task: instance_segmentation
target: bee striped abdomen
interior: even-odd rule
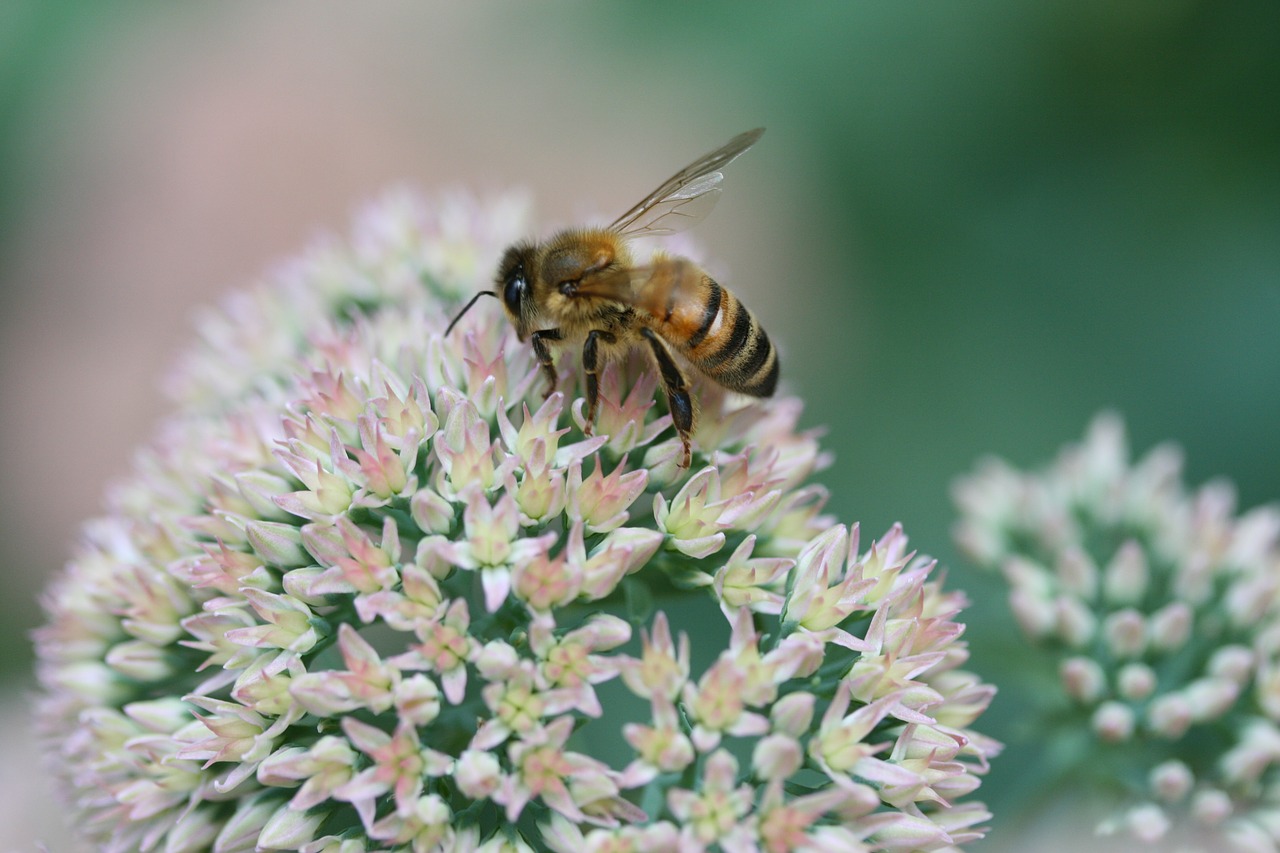
[[[701,371],[729,389],[754,396],[767,397],[772,395],[776,387],[779,369],[777,353],[766,332],[746,307],[729,291],[707,278],[710,287],[706,289],[707,300],[701,326],[680,350]]]
[[[641,289],[640,305],[655,319],[655,329],[701,372],[731,390],[762,397],[770,396],[775,390],[778,374],[777,354],[765,331],[739,300],[695,265],[683,259],[665,258],[654,265]]]

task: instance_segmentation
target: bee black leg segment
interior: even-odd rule
[[[600,342],[611,343],[616,342],[616,335],[600,330],[593,330],[587,334],[583,349],[583,363],[586,382],[587,401],[586,424],[586,433],[590,435],[598,407],[598,386],[599,356],[598,347]]]
[[[641,333],[649,343],[654,355],[668,399],[668,406],[673,422],[681,441],[683,453],[680,467],[687,468],[691,465],[691,434],[693,430],[695,418],[694,404],[685,375],[676,363],[667,347],[651,329],[642,328]]]
[[[548,379],[548,387],[544,394],[544,399],[548,397],[555,391],[558,379],[549,343],[562,340],[562,334],[560,330],[555,328],[535,331],[531,334],[530,338],[535,355]]]

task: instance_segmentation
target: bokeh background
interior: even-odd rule
[[[190,313],[326,232],[343,232],[353,207],[393,184],[486,191],[528,187],[544,223],[564,223],[584,211],[620,212],[684,162],[751,126],[770,131],[733,169],[724,200],[695,236],[782,347],[787,388],[807,399],[807,424],[826,426],[832,511],[874,534],[900,519],[918,547],[950,565],[949,583],[969,590],[973,667],[999,684],[1024,652],[994,583],[965,569],[950,542],[949,482],[989,451],[1024,464],[1047,458],[1105,406],[1123,412],[1138,448],[1174,438],[1185,448],[1191,480],[1230,476],[1245,507],[1280,497],[1280,4],[1173,0],[844,4],[379,2],[167,3],[4,0],[0,8],[0,528],[5,553],[0,611],[0,804],[1,848],[68,850],[22,720],[39,591],[165,406],[158,380],[190,332]],[[1018,716],[1028,697],[1006,685],[982,728],[1011,744],[982,789],[999,827],[982,849],[1049,849],[1045,825],[1056,809],[1026,781],[1039,747]]]

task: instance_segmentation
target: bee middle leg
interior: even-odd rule
[[[548,386],[543,396],[545,400],[556,390],[558,378],[550,348],[549,343],[561,341],[563,337],[562,332],[558,329],[549,329],[534,331],[530,336],[531,343],[536,357],[548,379]]]
[[[665,344],[654,331],[646,327],[640,330],[652,349],[668,399],[668,407],[674,424],[682,444],[681,468],[689,468],[691,463],[691,434],[694,428],[695,412],[693,400],[686,378]]]
[[[610,345],[618,340],[614,334],[600,330],[592,330],[586,337],[583,349],[583,364],[586,381],[587,401],[587,410],[585,420],[585,434],[591,435],[594,422],[598,409],[599,394],[598,389],[599,355],[598,349],[600,341]]]

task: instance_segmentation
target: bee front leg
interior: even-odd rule
[[[558,378],[550,348],[549,343],[561,341],[563,336],[561,331],[555,328],[535,331],[531,334],[530,338],[536,357],[548,379],[548,386],[543,396],[545,400],[556,390]]]
[[[600,342],[611,344],[616,342],[616,335],[600,330],[593,330],[587,334],[583,349],[583,363],[586,380],[587,406],[584,433],[591,436],[594,422],[598,409],[598,386],[599,356],[598,347]]]
[[[668,407],[674,424],[682,444],[682,455],[680,467],[687,469],[691,464],[691,434],[694,428],[695,414],[693,399],[688,387],[687,379],[675,361],[667,347],[655,332],[646,327],[641,329],[641,333],[647,340],[653,352],[668,399]]]

